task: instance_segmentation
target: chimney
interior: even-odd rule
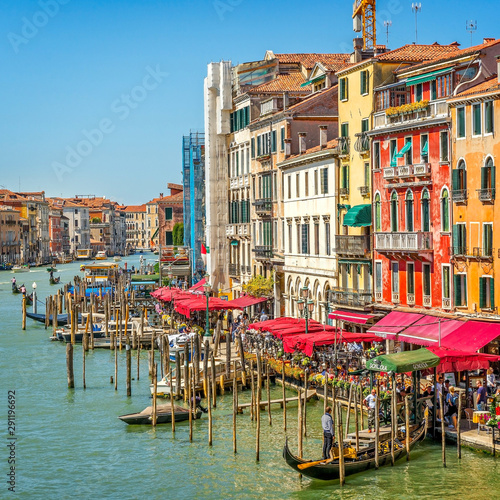
[[[354,38],[353,41],[354,52],[351,55],[351,62],[354,63],[361,62],[362,58],[363,38]]]
[[[291,154],[291,146],[292,140],[289,138],[285,138],[285,157],[288,158]]]
[[[327,133],[328,127],[325,125],[321,125],[320,127],[319,125],[320,133],[320,148],[322,149],[326,148],[326,147],[328,140]]]
[[[159,196],[161,198],[163,198],[163,193],[160,193]]]
[[[283,110],[286,110],[289,106],[289,92],[287,91],[286,90],[283,94]]]
[[[483,44],[484,44],[495,41],[495,38],[490,37],[486,37],[484,38],[483,39]]]
[[[306,135],[308,135],[304,132],[300,133],[298,133],[299,139],[299,154],[305,153],[306,149],[307,149],[306,144]]]

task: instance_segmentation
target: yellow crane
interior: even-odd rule
[[[355,0],[353,7],[353,28],[355,32],[363,32],[363,49],[374,49],[376,44],[376,0]]]

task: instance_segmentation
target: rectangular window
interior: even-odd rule
[[[368,187],[370,184],[370,166],[369,162],[365,162],[364,165],[364,186]]]
[[[344,163],[341,167],[341,189],[346,189],[348,193],[349,191],[349,165]]]
[[[166,231],[165,236],[165,241],[167,246],[169,246],[173,245],[173,235],[172,231]]]
[[[297,254],[300,254],[301,252],[301,225],[299,224],[296,225],[297,243]]]
[[[451,270],[449,265],[443,265],[442,268],[442,298],[445,299],[449,300],[451,297]]]
[[[281,127],[280,134],[280,141],[281,151],[284,151],[285,147],[285,127]]]
[[[369,73],[366,69],[365,71],[361,71],[360,76],[360,84],[361,82],[360,89],[361,95],[365,95],[368,94],[369,90]]]
[[[374,170],[376,170],[380,169],[380,143],[376,141],[373,145],[373,166]]]
[[[309,187],[308,172],[305,172],[305,196],[308,197],[309,195]]]
[[[460,223],[453,226],[452,230],[453,248],[453,255],[467,255],[466,223]]]
[[[392,292],[395,293],[399,293],[399,264],[396,262],[391,263]]]
[[[382,262],[376,260],[375,265],[375,291],[381,293],[382,293]]]
[[[456,112],[457,118],[457,128],[456,132],[457,134],[457,138],[464,138],[465,136],[465,108],[463,107],[459,107],[461,108],[457,108]]]
[[[441,131],[440,134],[440,161],[444,162],[448,162],[449,160],[449,150],[448,131]]]
[[[485,130],[485,134],[489,134],[494,132],[494,116],[493,101],[488,101],[484,103],[484,116],[485,124],[484,126]]]
[[[363,118],[361,122],[361,132],[364,133],[369,131],[369,118]]]
[[[454,291],[455,307],[463,307],[467,306],[467,274],[455,274],[454,277]]]
[[[271,151],[272,153],[276,153],[277,151],[277,131],[275,130],[273,130],[271,134]]]
[[[288,248],[290,255],[292,252],[292,226],[290,223],[288,226]]]
[[[420,149],[421,161],[425,163],[429,162],[428,161],[429,155],[429,138],[428,134],[422,134],[420,137]]]
[[[437,84],[436,80],[432,80],[430,84],[431,96],[431,100],[436,100],[437,96]]]
[[[341,124],[341,137],[348,137],[349,135],[349,123],[347,122]]]
[[[328,194],[328,167],[321,169],[321,194]]]
[[[291,175],[289,175],[287,176],[288,190],[288,199],[291,199]]]
[[[302,254],[308,255],[309,253],[309,224],[302,224],[302,231],[301,235],[302,241]]]
[[[391,139],[390,142],[390,166],[396,166],[397,164],[397,160],[396,156],[398,151],[397,150],[397,139]]]
[[[488,276],[484,276],[479,278],[480,305],[479,303],[480,309],[492,309],[495,307],[494,298],[494,279]]]
[[[431,293],[431,268],[430,264],[422,264],[422,268],[423,294],[425,296],[430,297]]]
[[[314,231],[315,237],[314,235],[315,241],[315,255],[319,255],[320,251],[320,247],[319,230],[319,223],[315,223],[314,226]]]
[[[330,226],[330,222],[326,222],[325,225],[325,231],[326,251],[326,255],[330,255],[331,253],[331,239]]]
[[[173,211],[172,207],[166,207],[165,210],[165,219],[168,220],[172,220],[173,216]]]
[[[277,200],[277,175],[275,172],[273,175],[272,181],[273,179],[273,184],[272,188],[273,194],[273,200]]]
[[[419,102],[422,101],[423,93],[423,88],[422,84],[417,84],[415,87],[415,102]]]
[[[472,126],[473,134],[474,136],[481,135],[482,131],[481,107],[481,104],[474,104],[472,107],[472,119],[473,121]]]
[[[486,224],[483,224],[483,252],[484,256],[492,257],[493,253],[492,245],[493,243],[493,225],[490,223]]]
[[[297,173],[296,176],[296,197],[299,198],[300,196],[300,174]]]
[[[318,175],[318,169],[314,170],[314,194],[317,195],[318,195],[319,190]]]
[[[412,262],[408,262],[407,265],[407,294],[414,294],[415,292],[414,270],[414,263]]]
[[[340,90],[340,100],[343,101],[348,99],[348,82],[347,78],[342,78],[339,80]]]
[[[255,138],[252,137],[251,140],[251,158],[255,158]]]
[[[405,165],[409,165],[413,164],[413,156],[412,141],[412,137],[408,137],[406,138],[405,139],[405,145],[410,145],[408,150],[406,151],[405,155]]]

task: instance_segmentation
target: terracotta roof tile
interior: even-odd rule
[[[124,211],[128,213],[137,212],[146,212],[146,206],[144,203],[143,205],[137,206],[126,206],[124,207]]]
[[[486,80],[458,94],[451,99],[449,99],[449,102],[453,102],[462,98],[484,94],[488,94],[494,92],[500,92],[500,84],[497,75],[493,75],[493,76]]]
[[[299,71],[286,74],[279,74],[275,79],[252,88],[248,93],[259,93],[287,91],[298,92],[300,91],[306,93],[312,91],[310,86],[301,87],[302,84],[306,82],[303,76]]]
[[[335,66],[341,63],[349,63],[350,58],[350,54],[339,54],[317,53],[294,53],[290,54],[274,54],[281,64],[302,64],[307,69],[312,69],[317,62],[320,62],[328,66],[330,65]]]
[[[418,44],[408,44],[396,49],[381,54],[377,56],[377,60],[385,62],[422,62],[435,59],[441,57],[445,57],[459,52],[459,46],[456,44],[445,45],[435,44],[428,45]]]
[[[338,139],[333,139],[329,141],[328,141],[325,148],[321,148],[319,145],[312,148],[308,149],[303,153],[295,155],[293,155],[286,159],[286,161],[297,158],[323,150],[327,150],[332,149],[337,147],[338,143]]]
[[[305,104],[309,104],[313,100],[323,97],[328,94],[337,92],[338,88],[337,84],[331,87],[312,93],[301,100],[297,103],[293,105],[288,107],[286,111],[294,110],[301,107]]]

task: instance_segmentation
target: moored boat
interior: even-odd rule
[[[26,315],[29,318],[41,323],[45,323],[45,318],[46,318],[45,314],[37,314],[29,312],[27,312]],[[57,321],[59,325],[67,324],[70,318],[68,317],[71,315],[65,314],[60,314],[58,315],[57,316]],[[49,315],[49,324],[52,325],[52,319],[53,319],[52,315]],[[81,322],[81,315],[79,315],[79,317],[78,321]]]
[[[12,267],[12,271],[13,273],[17,273],[30,272],[30,267],[26,265],[21,266],[19,265]]]
[[[118,418],[130,425],[151,425],[152,419],[152,406],[149,406],[140,412],[136,413],[119,416]],[[157,406],[157,424],[172,423],[172,410],[170,404]],[[173,413],[175,422],[179,422],[188,420],[190,410],[174,404],[173,410],[174,409]],[[201,418],[202,412],[198,407],[193,414],[193,418],[197,419]]]
[[[60,277],[55,277],[51,276],[49,279],[49,283],[52,285],[61,283],[60,282]]]

